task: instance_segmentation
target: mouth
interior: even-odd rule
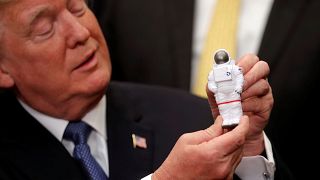
[[[88,70],[94,67],[97,63],[96,50],[92,50],[89,54],[88,52],[87,54],[81,64],[79,64],[76,68],[75,66],[75,70],[84,70],[82,71]]]

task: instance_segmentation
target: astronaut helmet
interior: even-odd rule
[[[218,49],[214,54],[214,60],[217,65],[226,63],[230,61],[230,57],[228,52],[224,49]]]

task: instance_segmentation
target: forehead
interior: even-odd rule
[[[58,7],[56,6],[60,4],[65,0],[52,0],[54,1],[46,0],[16,0],[14,1],[6,4],[2,6],[1,11],[1,16],[2,16],[4,20],[8,20],[12,22],[23,21],[28,20],[26,19],[31,18],[42,11],[49,8]]]
[[[20,19],[24,20],[27,18],[32,18],[40,13],[45,11],[48,10],[60,9],[65,7],[68,6],[74,2],[84,1],[82,0],[10,0],[10,3],[4,3],[4,5],[2,5],[1,1],[3,0],[0,0],[0,5],[1,16],[6,18],[10,20],[15,20]]]
[[[0,7],[0,18],[2,18],[1,22],[5,25],[6,29],[11,29],[17,32],[23,32],[30,27],[31,23],[37,18],[44,14],[52,14],[49,16],[56,16],[59,12],[65,8],[67,8],[73,4],[77,2],[82,2],[85,0],[10,0],[10,3],[4,3],[4,7]]]

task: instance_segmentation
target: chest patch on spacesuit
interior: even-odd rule
[[[227,81],[232,80],[231,70],[231,66],[225,66],[221,67],[216,67],[213,72],[214,73],[214,77],[216,82]]]

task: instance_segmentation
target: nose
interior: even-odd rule
[[[65,18],[66,27],[65,25],[64,31],[66,35],[66,42],[68,47],[72,49],[73,48],[77,47],[79,45],[83,44],[88,40],[90,36],[90,32],[83,22],[81,22],[79,18],[75,17],[75,16],[68,12],[65,13]]]

